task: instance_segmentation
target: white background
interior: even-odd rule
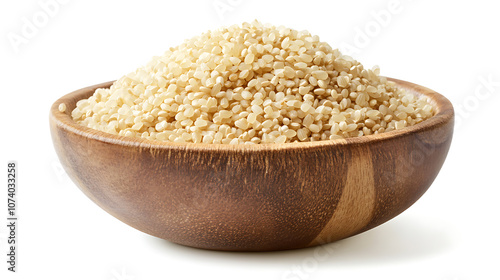
[[[6,162],[15,159],[19,167],[18,213],[19,219],[18,273],[8,273],[5,261],[7,229],[3,218],[0,229],[0,279],[189,279],[430,279],[451,280],[474,279],[500,279],[500,209],[498,104],[500,100],[500,54],[498,5],[493,1],[395,1],[395,8],[389,8],[391,1],[253,1],[231,0],[181,1],[99,1],[67,0],[56,7],[44,21],[44,10],[40,4],[50,0],[2,1],[0,5],[1,160],[0,216],[6,218]],[[69,92],[86,86],[116,79],[140,66],[156,55],[188,38],[218,26],[255,20],[309,31],[335,47],[341,47],[367,66],[380,65],[383,75],[418,83],[442,93],[452,101],[457,111],[457,123],[450,153],[438,177],[427,193],[406,212],[384,225],[358,236],[328,245],[327,257],[318,260],[313,249],[265,253],[234,253],[206,251],[179,246],[144,234],[120,222],[93,204],[63,173],[51,143],[48,122],[49,107],[56,99]],[[35,30],[23,35],[28,21],[37,25]]]

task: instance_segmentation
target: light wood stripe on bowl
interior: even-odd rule
[[[309,245],[312,246],[327,243],[333,240],[338,240],[356,234],[370,222],[373,214],[375,199],[375,193],[374,178],[371,154],[370,150],[365,147],[351,150],[351,161],[347,173],[347,180],[342,192],[340,200],[331,218],[320,233]]]

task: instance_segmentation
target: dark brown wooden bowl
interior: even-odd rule
[[[107,212],[129,225],[144,232],[179,244],[206,249],[237,251],[262,251],[301,248],[331,242],[363,232],[384,223],[407,209],[427,190],[437,175],[445,159],[452,140],[454,113],[451,103],[443,96],[427,88],[401,80],[389,79],[413,94],[428,96],[437,110],[436,115],[419,124],[399,130],[381,134],[346,139],[299,143],[255,145],[191,144],[167,143],[113,135],[81,126],[74,122],[70,115],[78,100],[90,97],[96,88],[109,87],[111,82],[80,89],[61,98],[53,104],[50,114],[50,126],[55,149],[63,166],[76,185],[92,200]],[[58,112],[59,103],[66,103],[66,112]]]

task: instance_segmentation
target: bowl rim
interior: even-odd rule
[[[112,81],[94,85],[79,89],[63,96],[53,103],[50,112],[50,122],[63,129],[83,137],[111,144],[146,149],[156,148],[157,149],[177,149],[199,151],[213,150],[222,151],[253,151],[306,149],[337,145],[361,145],[370,142],[375,142],[384,141],[409,135],[415,133],[426,131],[447,123],[454,118],[454,110],[450,101],[442,95],[428,88],[409,82],[393,78],[385,77],[390,81],[394,82],[399,87],[417,96],[427,96],[436,111],[434,116],[417,124],[393,131],[370,135],[340,139],[315,141],[292,143],[276,143],[249,145],[245,144],[237,144],[233,145],[227,144],[185,143],[166,142],[135,137],[131,137],[116,135],[86,127],[79,124],[74,121],[71,116],[71,112],[74,108],[78,100],[90,97],[97,88],[108,88],[115,82]],[[63,102],[66,106],[65,112],[59,112],[59,106]]]

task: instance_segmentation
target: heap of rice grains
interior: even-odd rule
[[[365,69],[360,63],[348,56],[342,54],[306,31],[298,31],[283,27],[275,27],[254,22],[207,32],[165,52],[163,56],[155,57],[145,66],[119,79],[108,89],[97,89],[90,98],[79,101],[72,113],[73,119],[82,125],[113,134],[164,141],[186,143],[258,144],[314,141],[361,136],[386,132],[416,124],[432,116],[433,108],[425,98],[418,98],[399,89],[394,84],[379,76],[379,68]]]

